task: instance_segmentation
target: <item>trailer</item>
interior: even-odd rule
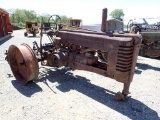
[[[1,8],[0,9],[0,38],[12,33],[13,31],[11,23],[9,16],[9,13],[5,10]]]

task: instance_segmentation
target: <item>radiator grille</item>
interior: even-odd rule
[[[119,46],[118,51],[118,57],[116,66],[116,70],[122,72],[126,72],[131,70],[132,61],[133,53],[133,46]]]

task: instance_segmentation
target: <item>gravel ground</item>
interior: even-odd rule
[[[18,45],[22,43],[26,43],[32,45],[32,41],[39,41],[40,39],[38,34],[36,38],[31,36],[27,37],[27,38],[23,36],[25,30],[20,30],[18,31],[14,31],[11,38],[0,42],[0,67],[1,65],[0,74],[1,72],[0,81],[0,119],[3,120],[98,120],[96,119],[105,120],[127,120],[131,119],[138,120],[160,120],[160,60],[156,59],[152,59],[143,57],[138,57],[137,65],[133,81],[131,84],[130,91],[131,93],[126,101],[118,101],[114,100],[114,94],[117,92],[122,90],[123,84],[109,78],[104,77],[90,72],[77,70],[73,71],[69,69],[63,68],[58,69],[46,67],[40,67],[40,72],[39,79],[24,86],[17,81],[15,79],[9,67],[8,63],[4,60],[5,56],[4,53],[8,48],[11,44]]]

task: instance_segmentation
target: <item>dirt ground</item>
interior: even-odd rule
[[[0,42],[0,85],[0,119],[3,120],[99,120],[127,120],[131,119],[138,120],[160,120],[160,60],[142,57],[138,57],[135,73],[130,89],[131,93],[126,101],[116,101],[114,98],[115,93],[122,90],[123,84],[116,81],[91,72],[77,70],[73,71],[67,68],[63,68],[57,69],[48,67],[44,67],[40,66],[40,70],[39,79],[29,83],[25,86],[16,81],[12,73],[8,64],[5,60],[5,52],[11,44],[18,45],[22,43],[26,43],[32,45],[32,41],[39,41],[40,38],[38,34],[37,37],[28,36],[30,37],[24,37],[24,30],[18,30],[13,33],[11,38]]]

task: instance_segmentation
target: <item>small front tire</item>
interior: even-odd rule
[[[26,38],[28,36],[27,32],[25,32],[24,35]]]

